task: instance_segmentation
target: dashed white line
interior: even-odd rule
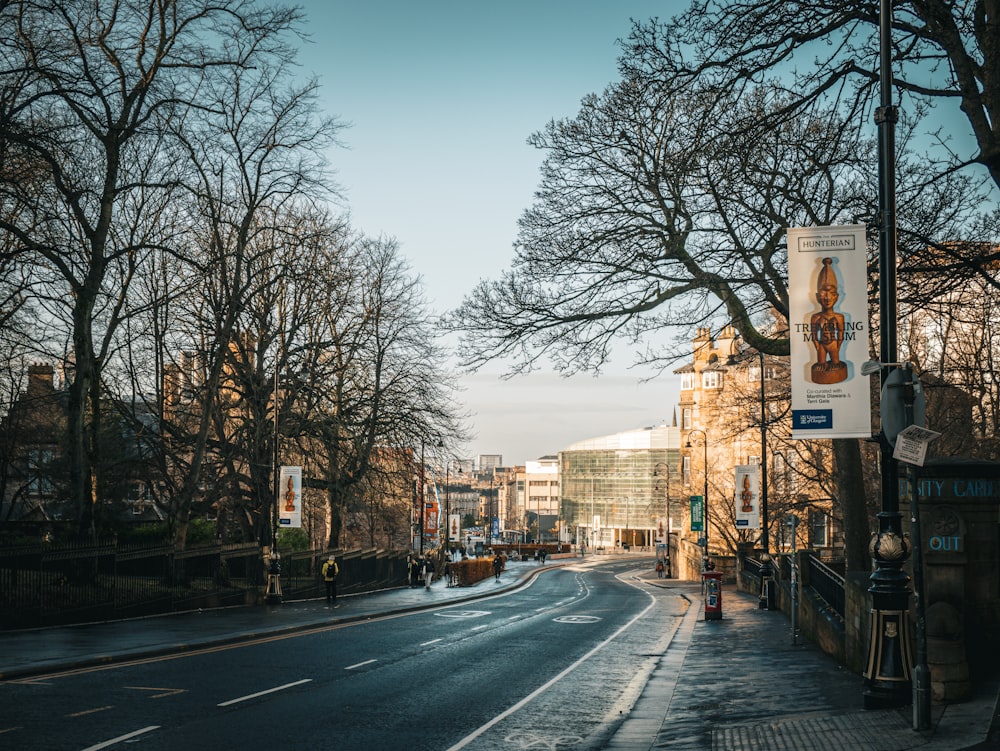
[[[373,663],[378,661],[375,659],[370,659],[362,662],[351,665],[345,668],[345,670],[351,670]]]
[[[83,751],[97,751],[109,747],[118,743],[152,731],[158,729],[160,726],[148,726],[148,727],[117,737],[83,749]]]
[[[444,640],[442,638],[438,638],[430,641],[425,642],[419,645],[422,646],[427,646]]]
[[[269,694],[280,691],[306,683],[313,679],[303,679],[301,680],[279,686],[252,694],[229,700],[216,705],[222,707],[228,706]]]

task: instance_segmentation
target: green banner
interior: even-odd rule
[[[704,498],[700,495],[695,496],[690,496],[690,505],[691,531],[703,531],[704,503]]]

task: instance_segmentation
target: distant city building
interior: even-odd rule
[[[502,455],[496,454],[481,454],[478,458],[478,468],[480,472],[491,472],[503,466]]]
[[[677,495],[681,454],[679,428],[664,425],[624,432],[577,442],[560,451],[558,458],[562,519],[579,544],[583,543],[594,550],[654,546],[667,528],[667,501],[671,500],[671,529],[680,529],[684,509]]]

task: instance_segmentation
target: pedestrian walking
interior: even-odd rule
[[[332,554],[323,565],[321,570],[326,592],[326,602],[330,604],[334,603],[337,595],[336,590],[336,581],[339,570],[338,566]]]
[[[498,552],[493,559],[492,564],[496,582],[500,582],[500,577],[503,566],[503,560],[501,555]]]
[[[424,578],[425,589],[429,590],[431,585],[434,572],[434,568],[433,563],[430,557],[426,557],[424,560],[422,569]]]
[[[662,559],[658,559],[656,565],[655,569],[658,577],[662,579],[664,576],[664,565]]]

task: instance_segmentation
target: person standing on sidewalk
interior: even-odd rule
[[[497,553],[493,558],[492,565],[495,577],[495,581],[499,582],[501,573],[503,566],[503,560],[501,554]]]
[[[326,595],[326,602],[330,604],[334,603],[336,599],[336,579],[339,569],[335,560],[335,557],[331,555],[323,565],[322,570],[322,577],[325,585]]]

